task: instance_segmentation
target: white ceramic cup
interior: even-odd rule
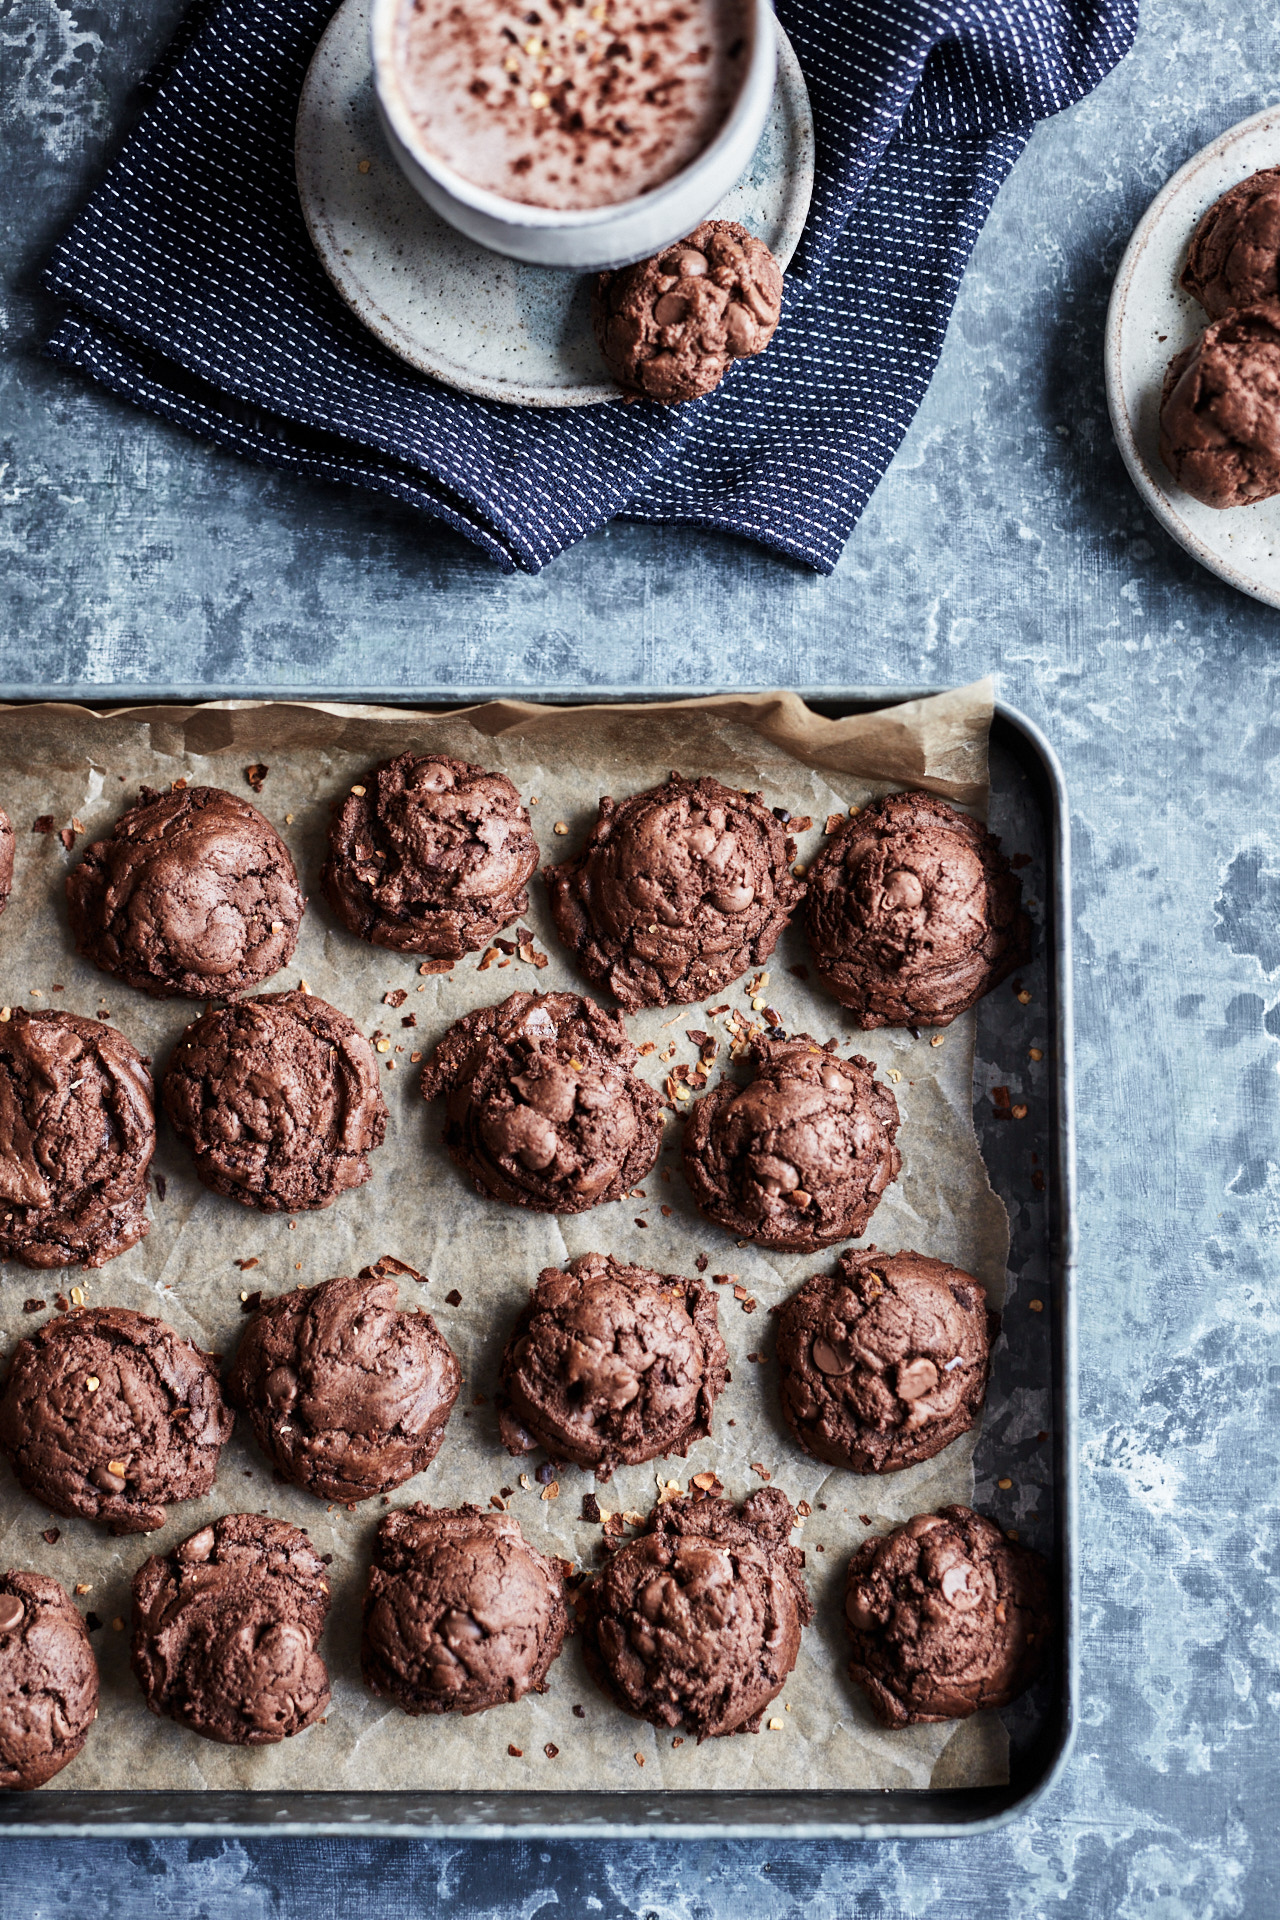
[[[715,139],[681,172],[658,187],[626,202],[580,210],[552,209],[514,201],[468,182],[424,145],[406,102],[394,55],[397,21],[404,0],[374,0],[371,18],[372,63],[378,116],[392,153],[411,184],[443,219],[474,241],[494,251],[528,263],[580,272],[621,266],[654,254],[689,233],[736,183],[756,150],[768,114],[775,85],[776,43],[771,0],[752,0],[752,48],[747,73],[728,119]]]

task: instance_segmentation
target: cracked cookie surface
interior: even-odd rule
[[[367,1155],[384,1139],[387,1114],[378,1079],[377,1058],[370,1043],[347,1016],[318,997],[297,990],[239,1001],[207,1012],[175,1044],[161,1087],[165,1114],[192,1153],[198,1178],[213,1191],[266,1212],[327,1208],[341,1193],[364,1184],[372,1175]]]
[[[312,1288],[296,1289],[259,1305],[242,1335],[227,1380],[228,1399],[247,1413],[257,1443],[286,1480],[330,1501],[356,1502],[390,1490],[427,1468],[438,1451],[462,1382],[459,1363],[429,1314],[398,1311],[398,1281],[374,1266],[355,1278],[339,1277]]]
[[[884,1255],[871,1248],[844,1252],[833,1275],[817,1275],[783,1303],[776,1318],[782,1410],[794,1437],[807,1454],[859,1473],[892,1472],[931,1458],[972,1426],[985,1396],[992,1324],[982,1284],[958,1268],[910,1251]]]
[[[851,1678],[865,1690],[877,1719],[889,1728],[941,1721],[1007,1705],[1035,1679],[1047,1655],[1053,1626],[1047,1564],[1039,1554],[1008,1538],[993,1522],[963,1506],[955,1505],[913,1518],[886,1536],[866,1540],[849,1560],[844,1619],[852,1647]]]
[[[335,804],[322,882],[327,899],[346,928],[374,945],[453,960],[475,950],[528,909],[526,883],[538,866],[539,852],[527,811],[507,776],[445,755],[405,753],[372,769]]]
[[[200,1529],[166,1555],[149,1558],[134,1576],[131,1664],[151,1711],[175,1720],[205,1738],[227,1745],[264,1746],[297,1734],[321,1716],[330,1701],[328,1674],[316,1647],[331,1603],[326,1569],[304,1531],[262,1514],[230,1514]]]
[[[156,1140],[149,1065],[121,1032],[98,1021],[54,1010],[31,1013],[17,1007],[0,1026],[0,1258],[15,1259],[35,1269],[74,1265],[97,1267],[130,1248],[147,1233],[147,1176]]]
[[[197,785],[162,793],[144,786],[139,803],[119,817],[108,837],[93,843],[65,881],[71,925],[79,951],[103,970],[156,997],[230,996],[259,985],[292,959],[305,906],[290,851],[264,816],[250,803],[219,788]]]
[[[784,1040],[763,1039],[753,1044],[754,1076],[744,1087],[726,1080],[693,1104],[683,1141],[684,1170],[694,1199],[705,1216],[735,1236],[776,1250],[805,1252],[863,1233],[887,1187],[897,1178],[903,1161],[895,1142],[900,1122],[896,1099],[890,1089],[874,1079],[874,1066],[859,1054],[844,1060],[803,1033]]]
[[[633,1071],[639,1057],[620,1019],[578,995],[521,993],[465,1016],[449,1029],[421,1070],[423,1097],[446,1097],[445,1145],[479,1192],[541,1212],[576,1213],[621,1197],[653,1168],[661,1146],[661,1097]]]
[[[719,1333],[716,1297],[701,1283],[631,1265],[599,1253],[587,1253],[563,1269],[544,1270],[507,1343],[501,1363],[500,1434],[514,1455],[541,1444],[554,1461],[571,1461],[606,1482],[616,1468],[667,1455],[684,1456],[694,1441],[710,1433],[713,1404],[724,1385],[728,1357]]]
[[[406,1713],[477,1713],[545,1690],[546,1674],[561,1650],[568,1626],[561,1564],[528,1545],[514,1516],[467,1506],[448,1511],[419,1504],[388,1513],[379,1526],[366,1590],[361,1657],[364,1680],[374,1694],[394,1700]]]
[[[59,1514],[102,1522],[116,1535],[155,1530],[166,1524],[168,1504],[202,1496],[213,1484],[221,1449],[231,1435],[233,1417],[223,1402],[215,1360],[162,1321],[121,1307],[73,1308],[17,1342],[0,1403],[0,1443],[25,1491]]]
[[[796,845],[757,794],[738,792],[709,777],[691,781],[674,772],[665,784],[618,801],[602,797],[598,820],[579,855],[544,871],[558,934],[590,980],[610,988],[625,1010],[689,1003],[718,991],[767,959],[805,889],[791,872]]]

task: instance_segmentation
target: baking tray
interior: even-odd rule
[[[1016,709],[997,701],[991,733],[991,824],[1009,852],[1030,856],[1021,876],[1044,927],[1033,962],[1023,973],[1032,998],[1025,1006],[1005,988],[980,1003],[975,1061],[974,1120],[993,1184],[1009,1209],[1011,1283],[975,1465],[975,1504],[1051,1556],[1062,1625],[1054,1672],[1003,1715],[1010,1735],[1009,1783],[985,1788],[834,1790],[808,1779],[789,1789],[564,1794],[515,1788],[491,1792],[48,1792],[0,1797],[0,1833],[95,1838],[279,1833],[464,1838],[872,1839],[957,1837],[994,1828],[1023,1812],[1060,1774],[1073,1741],[1077,1674],[1075,1427],[1074,1184],[1069,826],[1062,768],[1040,729]],[[941,688],[796,689],[813,708],[834,717],[915,699]],[[62,697],[98,707],[220,697],[213,689],[100,686],[60,690]],[[1018,1073],[1032,1043],[1044,1046],[1046,1072],[1023,1121],[1011,1122],[990,1089]],[[351,702],[443,708],[491,697],[488,690],[379,689],[342,693]],[[538,698],[568,704],[689,698],[711,689],[538,689]],[[317,688],[272,688],[232,694],[238,699],[325,698]],[[50,697],[46,688],[0,689],[8,703]],[[1014,1467],[1016,1496],[995,1486]]]

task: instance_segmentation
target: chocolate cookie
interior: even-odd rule
[[[307,1728],[324,1712],[330,1697],[328,1674],[316,1649],[331,1602],[326,1570],[305,1532],[264,1514],[227,1514],[196,1532],[167,1555],[150,1557],[134,1575],[131,1663],[151,1712],[171,1718],[203,1737],[228,1745],[255,1746],[276,1743]]]
[[[0,809],[0,914],[4,910],[12,890],[15,858],[15,835],[8,815]]]
[[[768,346],[779,322],[783,290],[783,272],[766,245],[735,222],[707,219],[684,240],[659,255],[597,276],[592,294],[592,319],[596,338],[607,367],[629,395],[674,405],[712,392],[736,359],[758,355]]]
[[[1202,503],[1220,510],[1253,503],[1280,493],[1280,300],[1272,299],[1230,314],[1206,328],[1196,343],[1173,358],[1166,373],[1161,400],[1159,455],[1178,484]]]
[[[804,1252],[863,1233],[884,1192],[901,1170],[901,1155],[894,1142],[901,1121],[893,1092],[874,1078],[874,1066],[860,1055],[839,1059],[833,1042],[822,1048],[805,1033],[786,1040],[761,1039],[754,1044],[755,1077],[743,1087],[726,1081],[693,1104],[683,1141],[685,1172],[698,1209],[732,1235],[778,1250]]]
[[[725,1383],[727,1355],[718,1330],[716,1297],[698,1282],[629,1265],[597,1252],[575,1258],[567,1270],[544,1269],[507,1343],[501,1362],[500,1434],[511,1454],[522,1454],[541,1444],[556,1461],[571,1461],[607,1482],[616,1466],[687,1453],[689,1446],[710,1433],[712,1408]]]
[[[51,1319],[16,1345],[0,1405],[0,1444],[25,1490],[57,1514],[102,1521],[115,1535],[152,1531],[166,1524],[166,1503],[199,1497],[213,1485],[220,1451],[232,1432],[233,1417],[223,1403],[214,1357],[201,1351],[160,1320],[120,1307],[79,1308]]]
[[[1030,957],[1030,924],[1020,905],[1020,884],[994,838],[974,819],[927,792],[894,793],[848,821],[816,858],[809,871],[806,920],[808,938],[822,982],[866,1030],[887,1026],[946,1026]]]
[[[1219,198],[1202,217],[1191,242],[1180,284],[1215,318],[1280,295],[1280,168],[1270,168],[1252,174]]]
[[[529,1547],[514,1516],[469,1506],[447,1511],[419,1504],[387,1513],[379,1524],[365,1596],[361,1660],[364,1682],[376,1696],[390,1698],[407,1713],[474,1713],[544,1691],[547,1671],[560,1653],[568,1626],[560,1563]]]
[[[288,963],[294,952],[304,907],[291,854],[272,826],[252,804],[218,788],[201,786],[161,792],[143,786],[139,803],[120,817],[108,837],[92,844],[66,881],[71,926],[79,951],[101,969],[156,997],[230,995],[258,985]]]
[[[910,1251],[885,1256],[870,1248],[842,1253],[836,1274],[815,1276],[785,1302],[778,1313],[777,1344],[783,1414],[801,1448],[822,1460],[861,1473],[888,1473],[931,1458],[972,1426],[986,1391],[991,1323],[982,1284],[958,1268]]]
[[[544,871],[557,930],[589,978],[610,988],[625,1009],[689,1003],[719,991],[768,957],[805,889],[791,874],[796,846],[757,794],[738,793],[710,777],[691,782],[674,772],[664,786],[641,792],[620,803],[602,797],[598,821],[579,855]]]
[[[1006,1706],[1036,1678],[1048,1651],[1053,1619],[1047,1564],[1039,1554],[1008,1539],[995,1524],[961,1505],[916,1516],[887,1536],[865,1540],[850,1559],[845,1600],[846,1624],[853,1650],[850,1675],[866,1692],[876,1719],[889,1728],[967,1717],[980,1709]]]
[[[577,995],[515,993],[502,1003],[473,1011],[451,1027],[421,1070],[423,1097],[448,1096],[443,1142],[479,1192],[538,1211],[572,1214],[620,1197],[651,1170],[661,1146],[661,1100],[633,1071],[638,1057],[620,1019]]]
[[[740,1509],[726,1499],[677,1499],[654,1510],[645,1532],[624,1544],[585,1592],[584,1654],[593,1679],[628,1711],[661,1727],[684,1726],[700,1740],[723,1734],[758,1731],[766,1705],[779,1693],[798,1656],[802,1629],[814,1614],[800,1573],[804,1556],[787,1542],[796,1516],[782,1492],[770,1487],[751,1494]]]
[[[211,1190],[267,1212],[326,1208],[344,1191],[363,1185],[371,1176],[367,1153],[382,1143],[388,1112],[378,1084],[377,1059],[369,1042],[347,1016],[319,998],[298,990],[241,1001],[206,1013],[185,1031],[174,1048],[162,1085],[163,1111],[194,1156],[196,1175]]]
[[[99,1673],[83,1619],[59,1582],[43,1574],[11,1569],[0,1577],[0,1790],[25,1790],[39,1787],[63,1769],[82,1750],[99,1706]]]
[[[398,1287],[394,1276],[372,1266],[355,1279],[340,1277],[314,1288],[295,1290],[262,1303],[248,1323],[227,1379],[228,1398],[248,1414],[257,1443],[285,1479],[330,1501],[359,1501],[390,1490],[425,1469],[437,1454],[462,1381],[459,1363],[429,1314],[397,1312]]]
[[[334,806],[322,883],[332,909],[350,931],[377,946],[454,960],[483,946],[488,939],[528,909],[527,881],[538,865],[539,853],[528,815],[512,782],[505,776],[442,754],[405,753],[371,770]]]
[[[145,1213],[149,1166],[156,1141],[149,1065],[122,1034],[103,1023],[68,1013],[17,1009],[0,1026],[0,1257],[38,1268],[78,1265],[97,1268],[137,1243],[149,1231]]]

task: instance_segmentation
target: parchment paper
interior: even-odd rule
[[[799,1533],[817,1613],[792,1678],[772,1710],[782,1729],[695,1745],[625,1716],[592,1686],[572,1638],[551,1673],[548,1694],[478,1716],[409,1718],[368,1695],[358,1676],[359,1605],[379,1500],[350,1511],[275,1482],[240,1421],[209,1497],[172,1508],[161,1533],[115,1540],[88,1522],[51,1517],[5,1471],[0,1486],[0,1563],[53,1573],[104,1623],[92,1633],[103,1679],[101,1715],[84,1752],[49,1788],[639,1789],[700,1787],[980,1785],[1006,1778],[1006,1739],[996,1717],[886,1734],[848,1680],[839,1599],[851,1547],[919,1509],[972,1497],[972,1434],[921,1467],[878,1479],[837,1472],[806,1458],[791,1441],[777,1405],[770,1308],[835,1255],[784,1256],[738,1244],[697,1215],[680,1174],[677,1120],[642,1196],[563,1220],[485,1201],[474,1193],[440,1147],[441,1110],[420,1100],[415,1063],[458,1014],[518,989],[584,988],[556,941],[539,881],[526,919],[550,965],[459,963],[451,975],[420,977],[417,959],[366,947],[336,923],[316,889],[331,801],[375,761],[415,745],[504,768],[528,801],[545,863],[579,847],[604,792],[620,796],[661,781],[672,767],[754,789],[814,823],[800,838],[802,861],[821,847],[826,817],[895,787],[919,784],[984,814],[990,682],[877,714],[831,722],[786,693],[641,707],[541,708],[506,702],[445,714],[290,703],[130,709],[103,716],[69,705],[0,709],[0,797],[18,833],[15,890],[0,925],[0,999],[111,1018],[161,1070],[199,1003],[149,1000],[74,955],[62,887],[67,870],[146,784],[213,783],[254,798],[291,846],[310,901],[294,963],[267,988],[301,981],[393,1044],[382,1058],[391,1122],[369,1184],[322,1213],[264,1216],[205,1191],[162,1121],[147,1239],[99,1271],[34,1273],[15,1264],[0,1269],[4,1355],[77,1285],[87,1301],[157,1313],[204,1347],[230,1356],[244,1321],[240,1296],[351,1273],[388,1253],[430,1277],[401,1283],[401,1305],[428,1307],[461,1359],[466,1383],[438,1460],[390,1499],[449,1505],[504,1496],[533,1544],[590,1567],[600,1561],[601,1528],[580,1518],[592,1477],[567,1468],[550,1500],[533,1475],[542,1454],[513,1461],[499,1445],[492,1402],[497,1361],[510,1323],[541,1268],[597,1248],[663,1271],[690,1273],[702,1251],[710,1274],[736,1274],[756,1309],[717,1288],[733,1381],[716,1407],[715,1436],[680,1458],[622,1470],[598,1494],[602,1511],[648,1512],[660,1487],[713,1467],[735,1499],[770,1480],[814,1509]],[[166,1550],[221,1512],[264,1509],[308,1529],[320,1552],[332,1552],[333,1609],[322,1646],[334,1687],[326,1722],[273,1748],[224,1749],[147,1712],[128,1668],[129,1578],[149,1552]],[[764,997],[786,1026],[867,1054],[892,1081],[902,1114],[903,1173],[875,1213],[870,1240],[951,1259],[982,1278],[996,1307],[1003,1301],[1008,1221],[987,1179],[971,1124],[972,1014],[937,1035],[854,1031],[833,999],[788,971],[806,952],[793,927],[771,958]],[[640,1068],[655,1081],[698,1054],[687,1029],[726,1032],[697,1005],[632,1018],[633,1037],[657,1043]],[[30,826],[42,814],[79,832],[73,852]],[[751,1017],[745,981],[715,996]],[[265,785],[251,796],[244,767],[266,762]]]

